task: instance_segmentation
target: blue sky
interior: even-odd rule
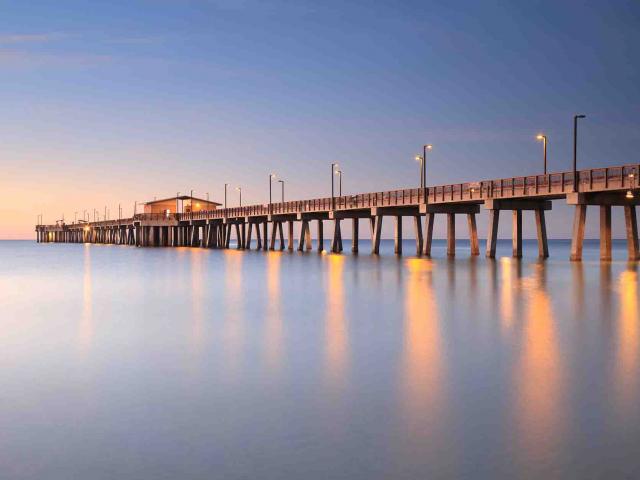
[[[268,200],[267,175],[272,170],[286,180],[288,199],[328,195],[330,162],[341,163],[346,193],[410,187],[418,183],[417,164],[411,159],[425,141],[435,145],[428,163],[428,184],[435,184],[534,173],[541,170],[542,148],[534,136],[541,131],[548,134],[550,170],[570,170],[572,114],[588,114],[581,126],[579,164],[584,167],[639,162],[640,133],[640,4],[636,2],[372,2],[206,1],[50,2],[0,1],[0,162],[5,173],[0,180],[0,238],[30,236],[35,215],[43,211],[47,220],[73,216],[74,211],[108,206],[113,213],[121,202],[130,211],[134,202],[191,190],[220,199],[224,182],[242,186],[244,203],[260,203]],[[566,236],[570,211],[558,205],[549,218],[551,234]],[[598,224],[589,217],[588,236]],[[622,223],[614,218],[617,233]]]

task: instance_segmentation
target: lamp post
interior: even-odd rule
[[[342,195],[342,170],[337,170],[336,172],[336,176],[337,174],[339,178],[339,191],[338,196],[341,197]]]
[[[578,188],[577,169],[577,131],[578,119],[583,119],[587,116],[583,114],[578,114],[573,116],[573,191],[577,192]]]
[[[419,162],[420,168],[419,166],[420,178],[420,189],[424,188],[423,177],[423,168],[424,160],[423,156],[419,155],[414,156],[415,160]]]
[[[284,180],[281,179],[277,181],[280,183],[281,183],[281,202],[284,203]]]
[[[190,212],[193,213],[193,190],[190,190]]]
[[[225,183],[224,186],[224,207],[226,210],[227,206],[227,191],[228,183]]]
[[[547,148],[548,140],[546,135],[542,134],[538,134],[536,138],[543,141],[543,145],[544,169],[544,175],[548,174],[547,173]]]
[[[242,189],[239,185],[236,189],[239,193],[239,207],[242,207]]]
[[[334,186],[334,182],[335,168],[339,166],[337,163],[332,163],[331,166],[331,209],[334,210],[335,208],[335,203]]]
[[[272,180],[277,177],[276,176],[276,175],[272,173],[270,173],[269,176],[269,214],[273,213],[272,212]]]
[[[74,212],[74,224],[77,223],[77,216],[78,212],[76,212],[78,211]]]
[[[426,168],[427,150],[430,150],[434,147],[430,144],[425,144],[427,145],[423,145],[423,151],[422,172],[422,189],[426,188]]]
[[[121,204],[118,205],[119,213],[118,219],[120,222],[122,214],[122,209]]]

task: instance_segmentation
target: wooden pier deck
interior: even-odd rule
[[[498,226],[501,210],[511,210],[513,257],[522,257],[522,229],[523,211],[533,211],[536,224],[539,257],[546,258],[548,253],[545,212],[552,209],[553,201],[562,200],[575,207],[570,260],[581,261],[587,206],[598,206],[600,211],[600,260],[611,260],[611,210],[618,206],[624,209],[629,260],[640,260],[636,208],[640,201],[640,164],[618,166],[572,171],[398,190],[238,207],[188,213],[147,213],[116,220],[35,226],[37,242],[107,243],[137,246],[186,246],[208,248],[229,248],[232,236],[236,239],[236,249],[250,249],[254,235],[256,249],[294,249],[294,225],[299,224],[297,250],[303,251],[312,249],[310,223],[316,221],[318,225],[318,246],[323,249],[325,219],[333,223],[331,252],[342,252],[341,221],[351,221],[353,234],[352,251],[357,252],[360,220],[365,218],[371,231],[371,254],[379,254],[383,217],[393,217],[395,224],[395,254],[402,254],[402,217],[413,217],[416,254],[430,256],[435,215],[445,215],[447,219],[447,255],[455,255],[455,215],[460,214],[467,216],[471,254],[480,255],[475,216],[482,207],[489,210],[489,224],[486,253],[489,258],[495,257]]]

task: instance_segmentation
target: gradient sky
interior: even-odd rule
[[[428,162],[428,185],[541,172],[542,146],[534,137],[540,131],[548,134],[550,170],[570,170],[572,114],[583,113],[578,164],[582,167],[640,163],[640,4],[636,1],[427,2],[169,0],[105,2],[0,1],[0,238],[32,238],[37,213],[43,213],[46,222],[107,205],[114,216],[119,202],[128,216],[135,203],[191,190],[221,201],[224,182],[242,186],[244,204],[268,201],[268,173],[272,170],[285,180],[288,200],[330,195],[329,163],[339,161],[344,172],[344,192],[351,193],[411,187],[419,181],[414,155],[426,141],[435,145]],[[550,237],[568,237],[571,210],[557,202],[548,218]],[[596,236],[596,211],[588,216],[587,236]],[[622,237],[622,213],[614,211],[615,234]],[[534,236],[532,226],[525,216],[525,235]],[[480,235],[487,231],[484,214],[479,223]],[[500,232],[506,236],[511,224],[506,218]],[[443,235],[444,222],[437,221],[436,236]],[[237,191],[230,192],[230,203],[236,201]]]

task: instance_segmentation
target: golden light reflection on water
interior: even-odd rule
[[[432,285],[433,263],[418,259],[411,259],[406,261],[408,276],[405,281],[404,320],[404,333],[401,366],[401,398],[406,425],[411,429],[420,429],[429,428],[440,419],[445,403],[444,383],[445,369],[443,358],[443,342],[441,336],[440,316],[435,292]]]
[[[245,332],[243,305],[245,301],[243,293],[242,274],[242,265],[245,252],[234,250],[226,250],[223,257],[225,264],[224,275],[225,297],[225,312],[224,339],[223,344],[226,352],[227,366],[231,369],[239,368]]]
[[[348,335],[346,326],[344,280],[344,267],[345,257],[340,255],[328,255],[324,258],[328,263],[328,275],[325,288],[326,294],[325,346],[325,368],[330,382],[335,386],[344,386],[348,359]]]
[[[532,275],[522,279],[521,284],[526,308],[522,333],[522,343],[521,352],[514,369],[513,374],[516,397],[515,411],[518,439],[522,447],[517,451],[526,452],[529,461],[553,457],[558,443],[562,441],[562,434],[564,427],[563,397],[564,367],[559,347],[556,321],[545,281],[544,264],[532,265],[534,271]]]
[[[617,292],[619,296],[619,311],[616,336],[617,344],[615,370],[615,385],[618,413],[622,419],[626,417],[635,409],[637,411],[640,400],[638,397],[639,385],[638,370],[640,366],[640,317],[639,310],[638,273],[635,269],[621,272],[617,281]]]
[[[82,313],[78,327],[78,344],[82,354],[86,354],[90,347],[94,336],[93,311],[92,281],[91,270],[91,246],[88,244],[83,244],[83,294]]]
[[[501,281],[500,296],[500,314],[502,327],[505,329],[509,329],[513,326],[514,320],[514,288],[513,263],[517,261],[511,258],[504,257],[500,259],[500,277]]]
[[[282,254],[278,252],[270,251],[267,255],[267,267],[266,271],[267,277],[267,310],[265,339],[266,345],[266,361],[269,368],[276,369],[281,366],[283,342],[283,322],[281,308],[281,297],[280,272]]]
[[[193,249],[189,251],[191,272],[190,276],[191,280],[190,297],[191,295],[191,331],[190,340],[191,346],[194,351],[200,351],[204,342],[204,325],[205,321],[204,317],[205,283],[203,268],[204,256],[207,253],[197,249]]]

